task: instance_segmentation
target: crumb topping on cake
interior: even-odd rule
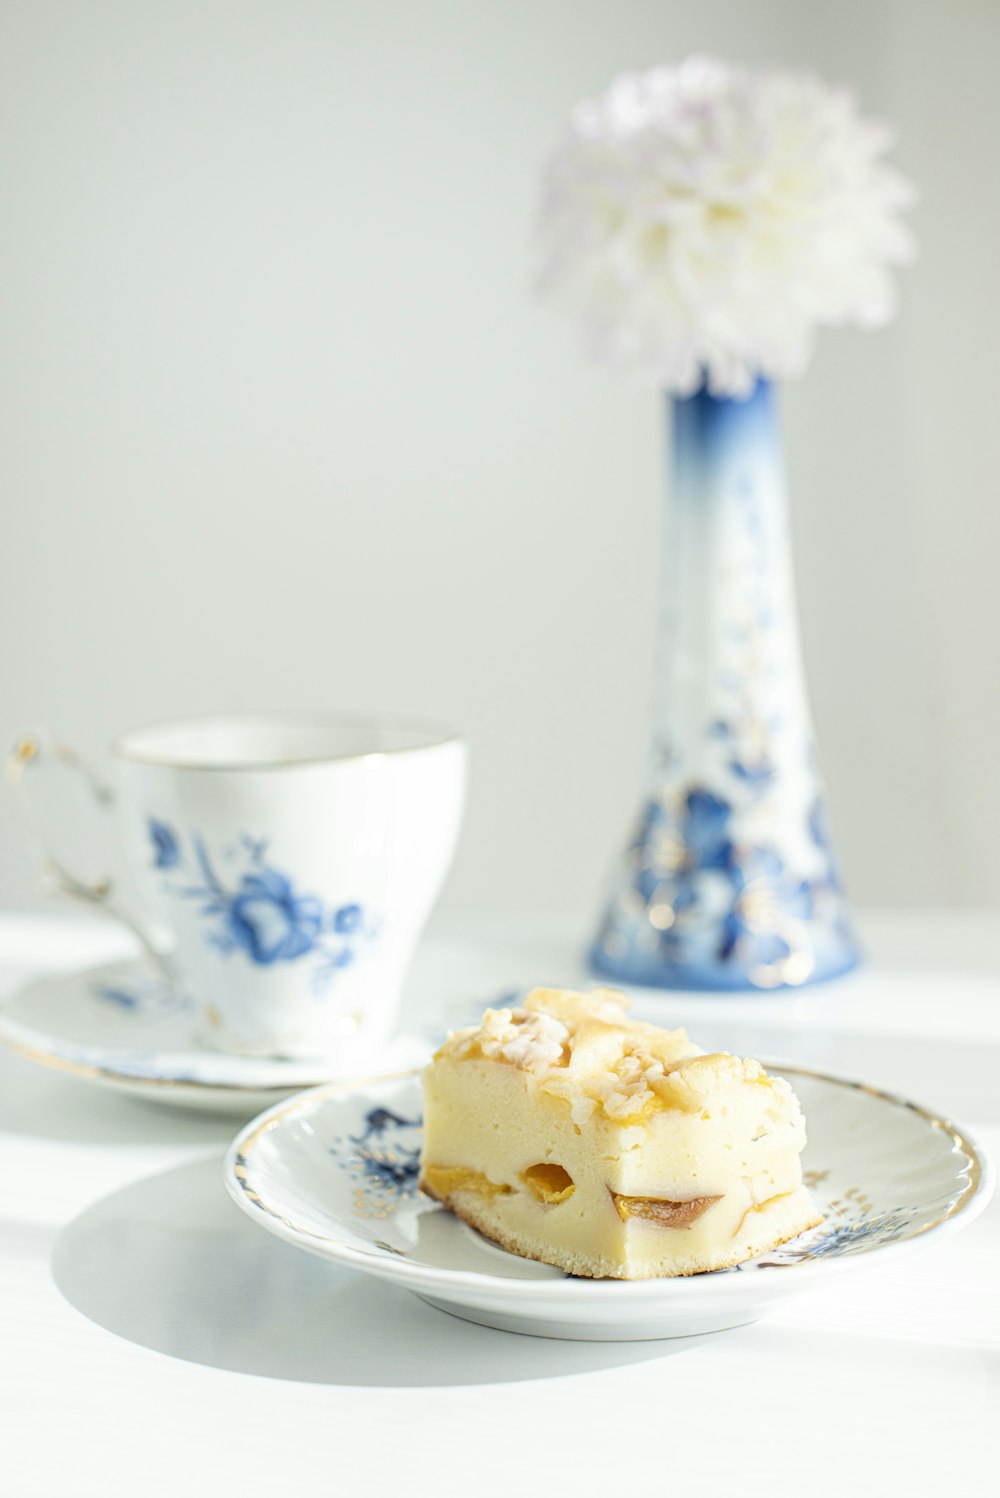
[[[626,996],[601,988],[588,993],[539,988],[528,994],[521,1007],[487,1010],[480,1025],[451,1033],[438,1054],[456,1061],[482,1059],[509,1064],[533,1074],[544,1091],[567,1100],[575,1123],[582,1124],[598,1108],[608,1117],[622,1122],[638,1121],[653,1108],[676,1108],[690,1113],[704,1108],[714,1092],[742,1081],[773,1087],[779,1114],[794,1104],[794,1096],[784,1079],[769,1078],[759,1063],[723,1053],[707,1054],[689,1040],[683,1028],[671,1032],[630,1018]]]
[[[479,1026],[450,1035],[443,1050],[459,1059],[474,1057],[506,1062],[533,1073],[541,1073],[565,1063],[565,1046],[570,1033],[566,1025],[553,1015],[543,1011],[532,1013],[504,1008],[499,1010],[487,1009]]]

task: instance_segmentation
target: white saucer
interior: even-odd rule
[[[166,1104],[249,1116],[300,1089],[329,1081],[337,1070],[323,1061],[243,1057],[209,1050],[197,1041],[195,1010],[145,961],[132,959],[81,971],[57,973],[20,988],[0,1004],[0,1043],[38,1063],[114,1089]],[[403,1036],[388,1047],[382,1064],[411,1067],[427,1053],[427,1044]]]
[[[274,1107],[242,1131],[227,1154],[226,1187],[239,1206],[258,1224],[291,1244],[403,1286],[445,1311],[499,1329],[578,1340],[643,1340],[690,1335],[749,1323],[789,1296],[826,1284],[846,1271],[892,1262],[899,1255],[968,1224],[983,1210],[993,1189],[993,1170],[976,1146],[950,1122],[913,1103],[872,1087],[796,1066],[770,1063],[770,1069],[788,1077],[800,1097],[810,1130],[804,1162],[808,1183],[826,1214],[824,1224],[786,1245],[734,1269],[683,1278],[626,1282],[571,1278],[558,1269],[514,1256],[493,1244],[417,1191],[422,1090],[415,1073],[317,1089]]]

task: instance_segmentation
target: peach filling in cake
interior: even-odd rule
[[[425,1073],[425,1120],[420,1186],[458,1216],[512,1252],[559,1266],[573,1275],[636,1278],[690,1274],[737,1264],[797,1235],[822,1220],[802,1183],[800,1158],[806,1131],[797,1099],[786,1080],[769,1076],[756,1061],[700,1050],[682,1030],[669,1031],[631,1019],[624,997],[606,989],[585,993],[536,988],[518,1009],[488,1010],[479,1025],[450,1035]]]

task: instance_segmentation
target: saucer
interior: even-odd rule
[[[195,1006],[174,990],[148,962],[132,959],[74,972],[55,973],[18,989],[0,1004],[0,1044],[38,1063],[123,1092],[165,1104],[248,1116],[301,1089],[329,1081],[338,1074],[334,1064],[323,1060],[249,1057],[209,1050],[198,1041]],[[384,1064],[410,1067],[425,1057],[429,1047],[415,1038],[401,1037],[387,1046]]]
[[[825,1216],[823,1224],[787,1244],[734,1268],[681,1278],[633,1281],[576,1279],[551,1266],[512,1255],[488,1240],[418,1191],[422,1096],[417,1073],[325,1087],[286,1101],[247,1126],[230,1147],[225,1166],[226,1189],[250,1218],[286,1242],[410,1289],[432,1305],[468,1320],[509,1331],[576,1340],[647,1340],[692,1335],[752,1322],[792,1296],[827,1284],[846,1273],[893,1262],[900,1254],[940,1239],[971,1222],[985,1207],[993,1188],[993,1168],[963,1131],[921,1106],[866,1084],[792,1065],[770,1062],[768,1070],[787,1077],[799,1095],[810,1130],[803,1161],[805,1178]]]

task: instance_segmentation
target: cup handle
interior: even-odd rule
[[[60,892],[85,903],[98,906],[126,926],[138,938],[146,952],[162,968],[164,959],[142,926],[113,900],[114,886],[110,877],[103,877],[88,883],[76,877],[50,850],[40,829],[33,804],[33,793],[29,791],[29,771],[50,759],[81,776],[95,805],[105,813],[113,806],[115,797],[112,788],[99,779],[76,752],[47,733],[29,731],[18,735],[6,759],[6,778],[21,806],[26,821],[40,850],[43,872]]]

